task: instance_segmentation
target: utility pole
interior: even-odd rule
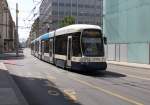
[[[18,3],[16,3],[16,56],[19,56],[19,51],[18,53],[19,47],[19,43],[18,30],[18,14],[19,12],[18,7]]]

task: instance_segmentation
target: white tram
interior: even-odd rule
[[[99,70],[106,70],[107,67],[106,60],[104,52],[104,43],[106,38],[103,37],[102,31],[100,27],[95,25],[77,24],[73,25],[72,25],[61,28],[51,32],[47,33],[43,35],[31,42],[31,51],[34,56],[38,57],[38,58],[50,63],[55,64],[55,65],[63,68],[67,68],[75,70],[84,70],[88,71]]]

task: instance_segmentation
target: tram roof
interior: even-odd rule
[[[46,33],[40,36],[41,41],[42,40],[45,40],[50,38],[54,36],[54,31],[51,31],[53,32]]]
[[[30,42],[33,43],[37,40],[35,39]]]
[[[81,30],[88,29],[100,29],[101,31],[101,28],[99,26],[95,25],[81,24],[73,24],[75,25],[71,25],[58,29],[57,29],[55,34],[56,36],[66,34],[77,32],[80,32]]]
[[[49,31],[49,35],[50,39],[52,37],[54,37],[55,31],[51,31],[50,33]]]

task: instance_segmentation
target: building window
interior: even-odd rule
[[[71,7],[71,4],[67,3],[66,6]]]
[[[78,5],[76,4],[72,4],[72,7],[76,7]]]
[[[59,3],[59,6],[64,7],[64,3]]]
[[[52,15],[57,15],[59,13],[56,11],[52,11]]]
[[[57,6],[59,4],[57,2],[53,2],[52,5],[53,6]]]

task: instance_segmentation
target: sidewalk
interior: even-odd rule
[[[19,57],[18,55],[17,57],[15,52],[10,52],[8,53],[0,54],[0,60],[5,60],[16,59],[20,59],[24,58],[24,56],[22,52],[19,52]]]
[[[142,64],[134,63],[123,62],[111,61],[107,61],[108,64],[112,64],[117,65],[130,67],[139,68],[149,69],[150,71],[150,65],[146,64]]]
[[[7,69],[3,63],[1,61],[0,63],[0,105],[28,105],[26,101],[21,93],[19,89],[10,75]]]

